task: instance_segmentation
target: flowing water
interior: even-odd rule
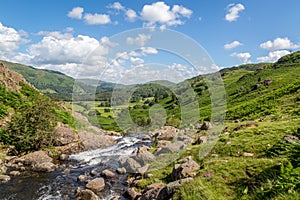
[[[143,144],[146,145],[150,145],[152,141],[143,141],[141,136],[129,136],[116,138],[118,142],[113,146],[106,148],[97,149],[76,154],[70,156],[68,163],[74,166],[66,169],[70,169],[70,173],[66,174],[62,173],[65,168],[62,168],[50,173],[24,172],[19,176],[15,177],[8,183],[4,184],[0,184],[0,199],[13,200],[48,200],[75,199],[76,195],[76,191],[78,187],[84,188],[85,183],[81,183],[77,181],[78,175],[88,175],[89,177],[91,171],[101,172],[105,169],[112,169],[114,170],[119,167],[118,161],[123,157],[130,156],[134,149]],[[98,194],[103,199],[110,199],[115,196],[121,196],[126,188],[126,176],[121,175],[117,175],[116,178],[110,180],[106,180],[107,185],[103,191]]]

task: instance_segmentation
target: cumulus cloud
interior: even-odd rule
[[[82,7],[76,7],[72,9],[67,15],[68,17],[76,19],[82,19],[82,17],[84,10]]]
[[[141,34],[140,34],[135,38],[129,37],[126,39],[126,43],[132,45],[144,46],[147,41],[151,39],[151,35]]]
[[[272,51],[286,49],[296,49],[300,47],[300,44],[295,44],[286,37],[284,38],[277,38],[272,41],[270,41],[270,40],[261,44],[260,45],[261,48],[270,50]]]
[[[269,52],[267,56],[259,57],[256,59],[260,62],[275,62],[280,58],[283,56],[290,54],[290,52],[286,50],[278,50],[270,52]]]
[[[224,48],[228,50],[231,49],[235,48],[243,44],[238,41],[234,41],[230,43],[224,45]]]
[[[111,23],[111,20],[109,15],[105,14],[91,14],[89,13],[84,15],[85,22],[90,25],[100,25],[107,24]]]
[[[247,52],[242,52],[244,53],[232,53],[231,56],[234,57],[238,58],[243,64],[248,63],[250,58],[251,58],[251,54]]]
[[[115,9],[118,10],[125,10],[125,7],[119,2],[114,2],[114,3],[107,6],[109,8]]]
[[[158,52],[159,51],[155,48],[151,47],[141,47],[141,51],[143,55],[153,54],[157,54]]]
[[[133,10],[132,9],[128,9],[125,13],[126,17],[127,20],[133,22],[131,21],[135,21],[137,17],[137,13]]]
[[[227,7],[227,14],[225,16],[225,20],[230,22],[235,21],[239,18],[239,13],[244,10],[245,10],[245,8],[243,4],[229,4]]]
[[[28,36],[26,32],[22,30],[18,31],[13,28],[4,26],[1,22],[0,24],[0,50],[1,48],[0,55],[1,59],[9,59],[10,56],[12,56],[16,54],[15,50],[19,49],[20,45],[24,44],[28,42],[30,42],[24,37]]]
[[[154,26],[157,24],[168,26],[172,26],[184,24],[184,22],[181,17],[189,18],[192,14],[192,10],[189,9],[179,5],[174,5],[172,8],[164,2],[155,2],[157,3],[153,3],[150,5],[144,5],[142,10],[141,12],[141,16],[142,20],[146,21],[146,26]]]
[[[131,64],[135,66],[140,65],[144,63],[144,60],[140,58],[136,57],[130,57],[130,60]]]

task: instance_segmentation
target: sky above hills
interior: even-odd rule
[[[217,69],[246,63],[269,62],[274,62],[282,56],[300,49],[300,15],[299,10],[300,4],[298,0],[281,1],[267,0],[262,1],[254,0],[229,1],[225,0],[197,1],[184,1],[170,0],[166,1],[134,0],[129,1],[87,0],[11,0],[0,3],[0,59],[22,63],[41,68],[53,69],[75,77],[99,78],[105,61],[113,64],[105,72],[108,81],[116,81],[126,75],[130,77],[135,74],[144,74],[143,78],[137,81],[156,79],[164,79],[161,75],[175,71],[172,76],[175,82],[206,72],[198,67],[196,71],[187,60],[171,53],[172,49],[164,52],[152,45],[151,38],[155,38],[150,31],[132,31],[131,35],[127,35],[123,32],[139,28],[154,29],[158,32],[168,33],[168,30],[173,30],[183,38],[188,37],[190,41],[200,45],[212,61],[211,69]],[[172,43],[187,50],[188,54],[194,51],[184,40],[165,37]],[[90,55],[96,52],[99,58],[95,61]],[[125,50],[131,45],[135,45],[136,50]],[[120,35],[126,35],[122,44]],[[119,52],[115,50],[118,46],[122,46]],[[180,78],[174,75],[180,72]],[[115,54],[111,55],[113,49]]]

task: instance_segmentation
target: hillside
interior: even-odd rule
[[[195,138],[196,142],[186,150],[182,157],[191,156],[202,167],[191,182],[183,185],[175,195],[173,199],[300,199],[300,167],[299,163],[300,143],[300,66],[299,51],[283,57],[273,64],[268,63],[250,64],[224,69],[220,71],[226,91],[227,110],[225,123],[222,134],[211,152],[204,158],[198,157],[203,144],[197,138],[206,137],[207,131],[198,129]],[[130,106],[131,117],[139,126],[146,126],[151,122],[148,115],[150,107],[155,104],[159,104],[167,111],[167,125],[177,126],[180,121],[180,106],[176,97],[162,86],[155,84],[141,85],[132,96]],[[204,75],[187,80],[198,95],[201,117],[198,122],[210,120],[211,106],[210,98]],[[97,115],[94,122],[103,128],[118,130],[114,121],[114,115],[104,101],[97,105],[82,102],[82,106],[86,105],[90,106],[88,110],[78,107],[82,113],[87,113],[89,109],[97,109]],[[135,186],[138,191],[144,190],[148,184],[156,183],[158,179],[165,183],[169,182],[174,163],[162,170],[153,171],[153,177],[141,181]],[[179,83],[178,88],[184,83]],[[119,111],[122,113],[122,106]]]
[[[0,61],[2,63],[10,69],[15,71],[19,73],[30,83],[43,93],[52,98],[58,100],[63,100],[72,101],[72,96],[73,90],[86,96],[88,99],[88,95],[94,91],[94,87],[93,87],[82,82],[76,82],[74,89],[74,79],[68,76],[56,71],[41,69],[39,69],[24,65],[5,61]]]
[[[74,126],[74,120],[70,113],[67,111],[60,105],[41,93],[27,82],[23,76],[18,73],[11,70],[0,62],[0,140],[1,142],[0,146],[5,145],[13,145],[15,149],[13,154],[21,154],[32,151],[51,146],[56,144],[56,133],[54,130],[58,123],[64,124],[67,126]]]

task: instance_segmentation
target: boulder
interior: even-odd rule
[[[190,156],[188,157],[180,160],[177,162],[181,164],[175,164],[175,165],[172,171],[171,178],[174,181],[185,178],[190,177],[192,177],[196,175],[195,171],[199,170],[200,168],[200,167]]]
[[[132,188],[128,188],[123,195],[125,197],[129,199],[130,200],[137,200],[141,195],[141,193],[137,192]]]
[[[144,165],[143,167],[137,168],[137,173],[141,174],[143,176],[148,170],[150,165],[148,164]]]
[[[71,143],[77,139],[78,139],[75,133],[74,133],[72,128],[65,127],[61,126],[56,126],[54,130],[57,134],[58,135],[57,140],[58,144],[63,145],[65,145]]]
[[[7,167],[5,166],[0,166],[0,172],[4,173],[4,175],[7,171]]]
[[[287,135],[285,136],[281,139],[289,143],[298,142],[300,141],[300,140],[297,136],[291,135]]]
[[[33,152],[25,155],[15,160],[15,162],[25,164],[23,165],[29,166],[32,170],[36,171],[49,172],[53,171],[58,167],[54,164],[53,163],[53,159],[44,151],[40,150],[40,151]]]
[[[168,183],[166,186],[159,190],[159,191],[156,197],[156,200],[161,200],[172,199],[173,196],[175,192],[182,184],[182,183],[189,182],[194,179],[191,178],[186,178],[184,179]]]
[[[59,157],[59,158],[61,161],[65,161],[68,160],[69,156],[66,154],[61,154]]]
[[[19,176],[21,173],[18,171],[11,171],[9,174],[12,176]]]
[[[78,190],[76,196],[76,200],[100,200],[100,198],[92,191],[88,189],[84,190]]]
[[[101,175],[107,178],[114,178],[115,177],[115,173],[110,170],[107,169],[103,171],[102,170]]]
[[[198,135],[193,143],[193,145],[204,143],[208,142],[207,141],[207,137],[202,135]]]
[[[157,151],[157,153],[158,155],[166,153],[173,153],[180,150],[184,148],[185,144],[185,143],[181,141],[176,141],[178,142],[171,143]]]
[[[0,175],[0,183],[6,183],[10,181],[11,180],[10,176],[6,175]]]
[[[212,128],[212,124],[209,122],[204,122],[201,127],[200,129],[203,130],[208,130]]]
[[[103,178],[96,178],[90,181],[88,181],[87,185],[86,183],[86,188],[91,190],[96,193],[104,189],[105,185],[105,182]]]
[[[95,133],[87,131],[81,131],[78,133],[80,138],[81,142],[82,145],[85,150],[91,150],[105,147],[110,146],[115,143],[115,140],[110,136],[106,135],[103,133]]]
[[[253,157],[254,155],[254,153],[252,153],[244,152],[243,155],[245,157]]]
[[[56,165],[51,162],[46,162],[42,163],[38,163],[33,165],[32,168],[33,171],[47,172],[51,172],[55,170],[57,167],[57,165]]]
[[[254,127],[258,124],[254,121],[250,121],[248,122],[247,122],[246,126],[249,127]]]
[[[147,150],[151,149],[147,146],[140,146],[142,147],[138,147],[138,149],[136,149],[133,153],[133,154],[132,158],[137,161],[140,165],[147,165],[145,164],[150,163],[155,160],[155,156]]]
[[[84,175],[79,175],[77,179],[79,182],[86,182],[88,180],[88,176]]]
[[[132,158],[128,157],[120,159],[120,165],[125,168],[127,172],[132,173],[137,173],[137,169],[141,167],[141,166],[137,161]]]
[[[123,167],[121,168],[117,168],[116,171],[118,174],[125,174],[126,173],[126,169]]]
[[[156,130],[157,134],[157,139],[162,140],[171,140],[177,137],[179,130],[177,128],[170,126],[163,126],[165,127],[160,128],[162,129]]]
[[[171,141],[163,140],[158,140],[157,143],[156,148],[161,148],[166,146],[171,143]]]

